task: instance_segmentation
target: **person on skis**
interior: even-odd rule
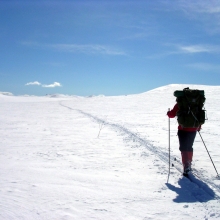
[[[191,170],[191,165],[193,157],[193,144],[196,136],[197,130],[198,132],[201,128],[201,124],[199,127],[187,127],[187,128],[180,125],[178,127],[178,133],[179,145],[179,149],[181,153],[183,168],[183,175],[185,176],[189,175],[188,174]],[[167,116],[170,118],[173,118],[177,116],[177,113],[179,109],[178,104],[176,104],[173,108],[173,109],[167,112]]]

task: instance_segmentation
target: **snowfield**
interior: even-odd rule
[[[206,101],[205,105],[208,119],[202,128],[201,133],[218,172],[220,172],[220,145],[218,137],[220,136],[220,113],[219,109],[220,97],[220,86],[186,85],[168,85],[141,94],[124,96],[110,97],[100,96],[84,97],[57,95],[41,97],[25,97],[0,94],[0,189],[0,220],[91,220],[104,220],[193,219],[220,219],[220,181],[199,135],[197,135],[194,145],[194,153],[193,168],[196,175],[192,182],[188,179],[182,176],[182,168],[178,144],[176,119],[171,119],[171,161],[173,165],[168,176],[168,119],[166,115],[168,108],[172,108],[175,103],[174,91],[187,87],[205,90]]]

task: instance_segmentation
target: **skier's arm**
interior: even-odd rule
[[[178,105],[176,104],[173,108],[173,109],[167,112],[167,116],[170,118],[174,118],[175,117],[177,112],[179,109],[178,110]]]

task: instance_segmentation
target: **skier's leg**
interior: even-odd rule
[[[193,151],[188,151],[188,161],[191,168],[191,166],[193,155]]]
[[[181,151],[182,161],[183,169],[184,173],[189,166],[189,163],[188,152],[186,151]]]
[[[196,132],[191,132],[180,130],[178,131],[179,145],[179,149],[181,152],[183,168],[183,172],[186,173],[190,171],[191,169],[191,165],[193,154],[193,148],[192,148],[196,134]]]
[[[187,145],[187,141],[185,140],[187,140],[186,136],[186,132],[181,130],[178,130],[179,145],[179,149],[181,152],[182,161],[183,169],[184,172],[185,168],[185,167],[188,160]]]
[[[188,165],[190,170],[191,170],[191,166],[193,157],[193,144],[196,136],[196,132],[188,132],[187,139],[187,143],[188,159]]]

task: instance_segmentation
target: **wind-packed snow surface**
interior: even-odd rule
[[[26,219],[31,220],[91,220],[89,219],[104,220],[190,219],[220,219],[220,181],[199,134],[198,133],[194,145],[194,157],[193,166],[195,177],[192,181],[182,176],[182,168],[180,154],[178,149],[177,126],[176,119],[170,119],[171,163],[170,175],[168,175],[169,166],[168,141],[168,126],[169,120],[166,115],[168,108],[172,108],[175,103],[174,91],[182,89],[188,85],[168,85],[142,94],[125,96],[111,97],[100,96],[92,97],[70,97],[66,96],[36,97],[20,97],[0,95],[0,220]],[[219,111],[220,95],[220,86],[197,86],[193,85],[189,88],[205,89],[206,98],[206,107],[208,119],[201,130],[201,134],[208,149],[217,171],[220,171],[220,115]]]

